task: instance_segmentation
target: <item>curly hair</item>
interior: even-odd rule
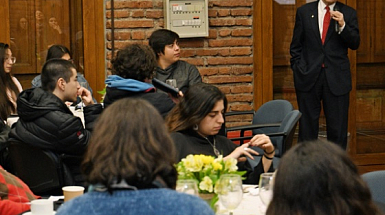
[[[217,102],[223,100],[224,104],[224,109],[227,110],[227,100],[225,95],[220,89],[213,85],[205,83],[198,83],[191,86],[186,92],[184,96],[180,102],[173,108],[166,118],[166,123],[168,128],[170,132],[186,130],[187,129],[191,129],[194,125],[199,124],[201,120],[207,116],[212,110]]]
[[[315,140],[317,141],[305,142],[297,145],[286,153],[280,161],[275,179],[273,195],[273,198],[266,212],[267,215],[306,215],[310,214],[319,215],[328,215],[332,214],[345,215],[380,215],[379,211],[373,203],[369,189],[360,176],[356,167],[345,151],[335,144],[327,141]]]
[[[97,121],[93,135],[91,139],[82,165],[82,169],[86,177],[87,182],[91,184],[102,184],[111,191],[111,186],[114,182],[123,180],[130,185],[139,188],[148,188],[156,178],[160,178],[170,188],[175,188],[177,173],[174,166],[175,160],[175,148],[164,124],[164,121],[156,109],[148,102],[141,99],[126,98],[117,101],[107,108],[104,111]],[[127,107],[131,108],[127,112]]]
[[[138,44],[133,44],[127,46],[121,50],[119,50],[116,57],[112,62],[113,67],[112,74],[117,75],[123,78],[128,79],[132,79],[144,82],[146,78],[147,79],[152,79],[153,75],[154,75],[157,64],[156,58],[154,53],[148,45]]]

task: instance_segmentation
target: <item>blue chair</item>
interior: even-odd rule
[[[375,171],[366,173],[362,175],[363,180],[367,183],[371,192],[373,200],[376,204],[382,211],[384,214],[385,212],[385,170],[381,170],[379,171]]]

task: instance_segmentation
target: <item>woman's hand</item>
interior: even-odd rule
[[[263,134],[257,134],[259,135],[255,135],[249,142],[250,146],[256,146],[262,149],[270,154],[275,155],[269,152],[273,152],[275,150],[274,146],[271,141],[269,137]]]
[[[238,147],[230,154],[223,159],[225,160],[229,157],[231,157],[239,160],[237,161],[240,162],[247,160],[246,159],[246,158],[240,156],[244,155],[250,158],[250,159],[254,159],[252,155],[252,154],[257,155],[259,155],[259,153],[250,148],[247,148],[251,145],[248,143],[246,143]]]

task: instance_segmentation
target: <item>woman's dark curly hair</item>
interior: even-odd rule
[[[113,75],[117,75],[123,78],[128,79],[132,79],[144,82],[146,78],[147,79],[152,79],[154,73],[157,66],[157,63],[155,55],[151,48],[147,45],[139,44],[133,44],[127,46],[118,52],[116,58],[112,62],[113,66],[112,73]]]

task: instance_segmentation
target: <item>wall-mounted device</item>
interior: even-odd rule
[[[164,0],[164,10],[165,28],[166,28],[175,32],[178,33],[181,38],[196,37],[208,37],[208,0]]]

